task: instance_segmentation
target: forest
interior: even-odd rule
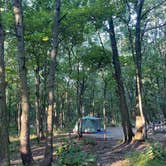
[[[166,0],[43,0],[0,0],[0,166],[116,166],[166,166],[166,161]],[[93,134],[83,134],[83,124],[86,118],[101,120],[101,131],[96,130]],[[73,133],[74,124],[77,124],[78,131]]]

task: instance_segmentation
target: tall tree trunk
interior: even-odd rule
[[[36,133],[38,141],[39,142],[44,136],[43,128],[42,123],[42,114],[41,107],[40,92],[40,77],[39,73],[40,69],[39,64],[39,59],[40,58],[36,57],[36,63],[37,65],[34,71],[35,73],[35,102],[36,118]]]
[[[15,26],[17,41],[17,47],[18,51],[17,53],[18,57],[19,73],[20,80],[21,86],[21,107],[22,111],[21,118],[21,122],[20,141],[20,149],[22,161],[24,165],[30,165],[30,164],[32,161],[32,156],[30,146],[30,139],[29,134],[30,136],[29,127],[29,97],[28,92],[27,77],[27,73],[25,63],[25,54],[24,39],[23,20],[22,1],[23,0],[13,0],[13,10],[15,18]]]
[[[95,116],[95,90],[96,84],[95,86],[95,81],[94,79],[92,90],[92,98],[90,100],[91,104],[90,102],[91,106],[91,108],[92,112],[91,110],[92,116]],[[92,77],[93,77],[93,76],[92,75]]]
[[[70,82],[68,79],[67,83],[67,87],[65,95],[66,93],[66,100],[65,101],[66,105],[67,117],[66,122],[68,122],[66,123],[71,122],[72,118],[71,109],[71,99],[70,101],[71,97],[69,92],[70,86]],[[71,50],[67,48],[68,53],[68,57],[69,71],[69,78],[71,78],[72,70],[71,55]]]
[[[55,10],[55,14],[53,32],[53,39],[52,48],[50,56],[50,64],[48,80],[48,100],[47,117],[47,124],[46,141],[46,146],[44,160],[43,165],[46,166],[50,166],[53,158],[53,124],[54,106],[54,101],[55,103],[54,97],[55,77],[56,59],[58,43],[59,26],[60,14],[60,6],[61,2],[60,0],[56,0]]]
[[[80,87],[79,101],[81,115],[84,116],[85,114],[85,113],[84,110],[85,112],[84,107],[84,95],[86,87],[85,83],[86,79],[84,75],[83,79],[80,84],[81,84]]]
[[[70,106],[69,97],[70,99],[68,91],[69,87],[69,80],[67,83],[67,86],[65,94],[65,107],[67,120],[65,117],[65,122],[69,123],[71,120],[70,110]]]
[[[107,86],[107,82],[106,79],[105,81],[103,77],[104,84],[103,91],[103,113],[104,127],[104,131],[106,131],[106,94]]]
[[[164,73],[164,91],[163,94],[164,92],[163,97],[163,101],[166,101],[166,52],[164,55],[164,70],[165,68]],[[166,104],[163,104],[163,106],[162,110],[165,120],[166,118]]]
[[[92,116],[95,116],[96,112],[95,111],[95,97],[96,83],[96,78],[95,80],[96,77],[95,72],[92,72],[90,78],[91,76],[91,78],[90,82],[92,86],[91,87],[91,92],[89,102],[90,100],[90,111],[92,112],[90,112]]]
[[[17,105],[17,129],[18,137],[20,135],[21,127],[21,111],[22,113],[21,109],[21,105],[20,101]]]
[[[163,62],[163,72],[164,70],[163,75],[163,86],[162,99],[162,103],[160,105],[164,118],[166,119],[166,101],[165,103],[166,99],[166,53],[164,51],[164,47],[162,52],[162,49],[161,51],[162,48],[161,49],[159,45],[158,48],[158,49],[160,53],[161,54],[159,55],[164,57]]]
[[[130,142],[132,139],[133,134],[130,122],[129,116],[128,109],[126,101],[125,93],[122,78],[121,73],[121,69],[120,65],[118,52],[116,40],[115,36],[113,20],[112,17],[111,17],[109,21],[109,28],[110,32],[109,33],[110,35],[111,45],[113,56],[113,63],[115,71],[115,79],[117,84],[117,88],[120,101],[120,108],[121,114],[122,124],[124,135],[124,142]]]
[[[80,69],[79,63],[78,61],[77,68],[77,78],[78,76],[77,81],[77,86],[76,84],[77,88],[77,100],[76,98],[77,104],[77,114],[80,119],[82,116],[82,114],[80,104],[80,71],[79,67]]]
[[[63,129],[63,128],[64,124],[63,126],[64,122],[64,118],[63,114],[64,116],[65,106],[65,96],[63,93],[60,100],[61,101],[60,106],[60,112],[59,116],[60,124],[60,128]]]
[[[40,111],[39,113],[40,109],[40,105],[39,90],[39,83],[40,85],[39,81],[40,83],[39,72],[39,66],[37,65],[34,72],[35,74],[35,104],[36,118],[36,133],[38,141],[39,143],[40,139],[40,122],[41,124],[40,117]]]
[[[9,144],[8,137],[9,139],[8,130],[8,122],[7,113],[6,96],[6,89],[5,74],[5,70],[4,53],[4,32],[1,23],[1,14],[0,16],[0,165],[4,166],[8,166],[10,165],[9,150]]]
[[[142,58],[141,51],[141,19],[142,9],[144,2],[144,0],[138,0],[137,3],[137,10],[136,8],[137,16],[136,26],[135,43],[135,53],[136,59],[135,57],[136,69],[136,127],[135,140],[144,140],[146,135],[145,130],[145,120],[142,107],[142,83],[141,78],[142,80],[141,69]]]
[[[47,69],[47,61],[45,61],[43,69],[43,72],[42,77],[44,78],[43,82],[43,86],[41,92],[42,92],[41,95],[42,104],[40,105],[42,105],[41,112],[41,122],[42,130],[45,131],[46,129],[45,130],[46,124],[46,109],[47,101],[46,103],[47,97],[47,74],[48,76]]]

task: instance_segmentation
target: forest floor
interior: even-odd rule
[[[128,161],[129,162],[126,158],[126,155],[133,152],[138,151],[140,151],[146,148],[144,147],[147,147],[147,143],[139,143],[133,144],[133,143],[128,145],[122,144],[121,145],[119,140],[109,140],[96,139],[97,144],[96,145],[96,146],[90,148],[90,146],[87,148],[88,150],[89,151],[97,156],[97,163],[93,166],[124,166],[128,165]],[[83,149],[85,150],[85,146]]]
[[[84,135],[83,138],[79,139],[74,135],[66,134],[57,134],[54,138],[54,149],[61,146],[62,145],[70,139],[80,145],[82,150],[83,150],[90,153],[95,154],[97,162],[92,166],[123,166],[128,165],[129,160],[125,158],[127,155],[133,153],[131,152],[136,152],[143,151],[149,145],[148,142],[134,143],[132,143],[128,145],[121,144],[123,136],[122,129],[118,127],[114,128],[110,128],[109,130],[113,132],[105,137],[102,135]],[[31,139],[31,143],[33,159],[37,162],[36,163],[35,165],[39,165],[38,162],[42,160],[44,156],[44,150],[45,142],[44,140],[37,144],[37,140],[33,136]],[[19,153],[19,143],[17,138],[11,140],[11,165],[14,166],[21,166],[21,161]],[[159,133],[157,134],[149,135],[149,138],[155,141],[159,141],[160,142],[165,146],[166,146],[166,133]],[[57,157],[56,150],[54,150],[54,158],[56,161]],[[81,141],[83,141],[87,143],[81,145]]]
[[[150,146],[149,142],[153,142],[155,143],[159,142],[164,149],[166,149],[166,132],[160,132],[156,133],[150,132],[147,133],[147,141],[139,142],[132,142],[129,144],[122,144],[123,136],[123,132],[121,127],[113,127],[108,129],[107,131],[111,131],[111,134],[104,137],[101,134],[100,136],[96,135],[85,135],[86,139],[93,138],[96,142],[97,143],[96,146],[86,147],[83,148],[86,149],[97,156],[97,164],[93,166],[129,166],[129,160],[127,156],[131,155],[134,151],[135,155],[137,153],[146,151],[146,149]],[[162,166],[166,166],[166,162],[165,164],[162,164]]]

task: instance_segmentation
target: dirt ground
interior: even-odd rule
[[[89,138],[93,138],[97,143],[98,144],[94,147],[91,147],[91,152],[97,155],[97,166],[124,166],[128,165],[128,160],[125,159],[126,155],[134,151],[143,151],[149,144],[146,142],[132,143],[127,145],[123,144],[121,144],[123,139],[123,132],[122,127],[112,127],[107,129],[107,131],[111,133],[107,135],[89,134],[90,135],[86,134],[83,136],[88,139]],[[153,133],[149,132],[147,136],[149,140],[154,140],[152,141],[160,142],[166,149],[166,133]]]
[[[106,134],[84,134],[85,137],[89,137],[87,136],[94,138],[92,137],[97,138],[109,139],[118,140],[123,140],[123,132],[122,127],[109,127],[108,129],[107,127]]]
[[[94,146],[90,146],[86,147],[85,146],[83,150],[88,151],[96,155],[97,157],[97,163],[93,166],[123,166],[127,165],[128,161],[128,160],[125,159],[126,155],[127,154],[133,151],[137,151],[142,150],[148,145],[145,143],[139,143],[141,144],[136,143],[132,143],[128,145],[122,144],[121,140],[111,138],[105,139],[101,138],[97,138],[93,137],[97,144]],[[88,139],[88,138],[92,139],[92,137],[85,136],[84,139]]]
[[[147,143],[143,142],[138,144],[121,145],[123,138],[123,132],[121,127],[112,127],[107,129],[108,133],[108,134],[105,135],[101,134],[84,134],[82,139],[93,139],[96,143],[96,145],[88,145],[83,147],[82,146],[83,150],[93,153],[97,156],[97,162],[98,163],[93,166],[123,166],[127,165],[128,161],[126,160],[125,159],[126,154],[132,151],[136,151],[143,150],[147,145],[148,147]],[[34,160],[37,161],[42,160],[44,156],[44,149],[45,141],[43,141],[38,144],[36,142],[32,142],[32,152]],[[149,135],[150,138],[154,140],[160,141],[165,147],[166,141],[166,133],[160,133],[153,135],[154,134]],[[69,135],[67,132],[67,134],[63,134],[55,136],[54,138],[55,142],[54,145],[55,147],[62,143],[63,138],[64,139],[69,139]],[[19,153],[14,156],[13,158],[11,155],[12,160],[11,161],[11,165],[13,166],[17,166],[21,163],[21,159],[20,158]],[[80,141],[79,139],[74,136],[76,135],[71,134],[70,137],[78,141]],[[55,159],[56,158],[56,154],[54,154]]]

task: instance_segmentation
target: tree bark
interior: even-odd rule
[[[38,141],[39,143],[40,139],[40,112],[39,114],[40,109],[40,105],[39,90],[39,81],[40,83],[39,76],[39,69],[38,65],[37,65],[34,71],[35,75],[35,104],[36,118],[36,133]]]
[[[64,116],[65,106],[65,94],[62,94],[60,98],[61,98],[60,101],[61,101],[60,106],[60,111],[59,115],[60,127],[62,130],[64,127],[64,118],[63,114]]]
[[[25,54],[24,37],[23,20],[22,1],[23,0],[13,0],[13,10],[15,18],[15,26],[17,41],[17,45],[18,53],[17,51],[19,70],[19,74],[21,86],[21,107],[22,111],[21,118],[21,122],[20,141],[20,150],[22,161],[24,165],[30,165],[30,164],[32,161],[32,156],[30,146],[30,141],[29,122],[29,98],[27,80],[27,72],[25,62]]]
[[[80,117],[84,116],[84,93],[86,88],[85,81],[86,83],[86,78],[84,75],[83,78],[80,79],[80,67],[79,62],[78,60],[77,71],[77,113],[79,118],[82,118]],[[84,67],[83,70],[82,72],[84,72]]]
[[[92,116],[95,116],[95,90],[96,86],[95,79],[93,79],[93,74],[92,76],[92,85],[93,83],[92,92],[92,96],[90,100],[91,104],[90,102],[91,108],[92,112],[91,110]]]
[[[46,60],[43,67],[43,72],[42,77],[44,78],[43,83],[42,89],[41,92],[41,99],[42,101],[41,108],[42,106],[41,111],[41,120],[42,130],[45,131],[46,131],[46,111],[47,101],[46,103],[47,99],[47,74],[48,76],[47,67],[47,60]],[[45,135],[44,136],[45,138]]]
[[[21,127],[21,111],[22,113],[21,109],[21,105],[20,101],[17,105],[17,129],[18,137],[20,135]]]
[[[90,89],[91,89],[89,102],[91,103],[89,103],[90,107],[90,115],[95,116],[96,115],[95,108],[95,99],[96,95],[95,97],[96,83],[96,74],[97,73],[94,72],[90,73],[90,79],[91,77],[90,82],[91,86]]]
[[[44,160],[43,165],[46,166],[50,166],[53,158],[53,124],[54,106],[55,98],[54,100],[55,75],[56,61],[58,42],[59,27],[60,11],[60,6],[61,2],[60,0],[56,0],[55,10],[55,14],[53,31],[53,35],[52,48],[50,56],[50,64],[48,80],[48,100],[47,117],[47,124],[46,141],[46,146]]]
[[[85,112],[84,107],[84,94],[86,89],[86,85],[85,84],[86,80],[85,76],[83,76],[82,81],[80,83],[80,88],[79,101],[81,115],[84,116],[85,114],[85,113],[84,110]],[[83,70],[84,72],[84,69]]]
[[[8,137],[9,139],[8,128],[7,108],[6,101],[6,90],[5,73],[5,69],[4,52],[4,33],[3,28],[1,22],[1,14],[0,16],[0,165],[4,166],[8,166],[10,165],[9,148],[9,144]]]
[[[68,118],[65,118],[65,123],[70,123],[72,120],[71,110],[70,95],[69,90],[70,86],[69,88],[70,83],[68,80],[67,85],[67,87],[65,93],[65,104],[66,116],[64,116]]]
[[[142,9],[144,2],[144,0],[138,0],[137,3],[136,13],[137,13],[136,25],[135,30],[136,28],[135,41],[135,52],[136,74],[136,127],[135,140],[144,140],[146,135],[145,130],[145,118],[143,113],[142,104],[142,83],[141,78],[142,80],[141,67],[142,62],[141,47],[141,19]]]
[[[36,118],[36,133],[38,141],[39,142],[43,137],[44,139],[44,135],[42,123],[42,114],[41,107],[40,92],[40,77],[39,73],[40,69],[39,62],[39,57],[36,57],[36,65],[37,65],[35,69],[34,68],[35,78],[35,102]]]
[[[126,101],[125,93],[122,78],[121,73],[121,69],[120,65],[118,52],[116,40],[115,35],[114,29],[114,25],[112,17],[111,17],[109,21],[109,33],[111,42],[111,46],[113,55],[113,63],[115,71],[115,78],[117,85],[118,94],[120,102],[120,110],[121,114],[122,124],[124,135],[124,142],[130,142],[132,140],[133,134],[130,122],[129,116],[128,109]]]
[[[107,88],[107,81],[103,78],[104,83],[103,92],[103,113],[104,127],[104,131],[106,131],[106,94],[107,90],[106,92]]]
[[[80,71],[79,67],[80,69],[79,62],[78,60],[77,69],[77,79],[76,83],[77,89],[77,100],[76,98],[77,102],[77,114],[80,119],[82,116],[82,114],[80,104]]]
[[[163,58],[163,72],[164,70],[163,75],[163,93],[161,94],[162,98],[162,103],[160,105],[164,118],[166,119],[166,102],[165,104],[166,98],[166,52],[164,50],[164,46],[162,51],[162,47],[161,49],[159,45],[158,48],[161,58],[163,55],[164,60]]]
[[[166,101],[166,52],[164,55],[164,70],[165,68],[164,72],[165,70],[164,75],[164,91],[163,94],[164,92],[163,97],[163,101]],[[163,106],[162,110],[165,120],[166,118],[166,104],[163,104]]]

